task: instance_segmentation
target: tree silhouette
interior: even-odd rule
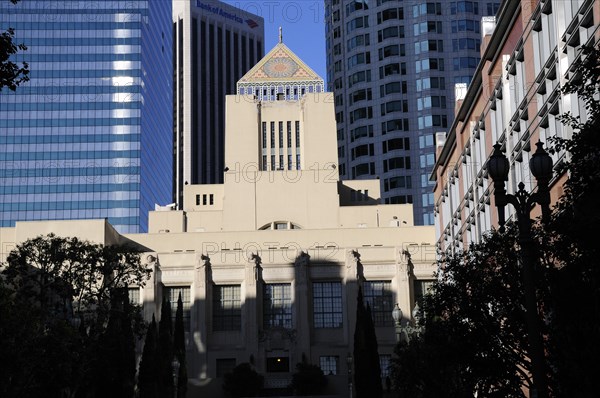
[[[186,396],[187,388],[187,379],[188,381],[187,373],[186,358],[185,335],[185,331],[183,317],[183,305],[181,296],[181,292],[178,298],[174,331],[174,354],[180,364],[178,379],[178,386],[177,393],[178,397],[182,398]]]
[[[173,340],[171,310],[171,305],[165,294],[162,301],[161,310],[161,318],[159,322],[158,341],[158,372],[159,396],[162,398],[169,398],[173,396],[173,391],[174,385],[172,363],[173,357]]]
[[[429,293],[423,297],[421,309],[426,314],[423,332],[418,336],[413,336],[409,344],[401,343],[395,348],[396,355],[392,359],[392,377],[395,388],[403,396],[418,398],[430,398],[442,396],[463,397],[473,397],[476,392],[478,396],[493,397],[525,398],[523,388],[528,386],[530,364],[527,353],[528,344],[525,320],[524,301],[517,250],[517,234],[515,224],[507,223],[505,234],[495,233],[485,237],[482,243],[471,245],[468,251],[446,256],[441,263],[442,270]]]
[[[303,361],[296,364],[296,372],[293,374],[291,386],[292,390],[298,395],[302,396],[311,395],[318,395],[322,393],[326,387],[328,381],[320,367]]]
[[[263,387],[264,377],[258,374],[249,363],[241,363],[235,367],[231,373],[225,374],[224,379],[223,389],[229,393],[233,398],[244,397],[249,397],[256,396]]]
[[[152,320],[146,334],[142,356],[139,368],[138,385],[140,398],[158,398],[158,379],[159,375],[158,368],[157,335],[156,327],[157,327],[154,315],[153,314]]]
[[[356,394],[357,398],[368,397],[381,397],[383,389],[381,382],[381,374],[378,351],[378,346],[374,326],[371,315],[370,307],[365,308],[362,290],[362,286],[359,287],[357,298],[357,304],[356,321],[354,337],[354,381]]]
[[[554,150],[565,150],[569,155],[558,165],[559,171],[569,176],[563,187],[564,193],[556,207],[551,221],[539,237],[545,246],[551,241],[550,250],[544,258],[547,267],[550,271],[549,299],[545,304],[552,310],[548,312],[550,323],[550,358],[556,374],[552,379],[556,392],[561,396],[591,397],[597,395],[597,376],[600,372],[600,365],[597,359],[600,354],[597,338],[600,333],[600,270],[598,263],[600,252],[596,239],[596,231],[600,222],[598,203],[600,195],[600,88],[600,50],[596,47],[582,46],[580,57],[569,74],[570,80],[560,89],[563,95],[575,94],[585,107],[585,117],[575,117],[569,113],[562,115],[561,121],[574,131],[570,138],[553,138]]]
[[[0,33],[0,93],[5,86],[14,92],[20,84],[29,80],[29,75],[28,64],[24,61],[21,67],[16,63],[10,60],[10,57],[17,53],[19,50],[23,51],[28,49],[24,44],[14,44],[14,29],[9,28],[4,32]],[[9,0],[15,5],[19,0]]]
[[[139,254],[129,248],[104,246],[73,238],[62,238],[50,234],[25,241],[10,252],[0,278],[0,397],[71,396],[94,397],[100,384],[107,385],[106,379],[114,380],[115,388],[132,389],[135,369],[132,326],[140,320],[138,309],[128,305],[126,287],[130,284],[143,287],[151,271],[140,263]],[[118,378],[113,379],[106,366],[113,368],[120,367]],[[122,396],[115,393],[110,396]]]

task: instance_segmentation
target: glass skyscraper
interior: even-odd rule
[[[179,209],[185,208],[183,191],[186,184],[212,184],[223,183],[225,148],[225,96],[235,93],[236,82],[264,56],[264,18],[236,7],[245,7],[243,3],[238,2],[235,7],[218,0],[197,0],[193,1],[174,1],[173,6],[174,42],[174,91],[176,98],[173,117],[174,169],[173,201],[177,203]]]
[[[429,179],[435,160],[435,133],[446,131],[452,124],[454,115],[455,83],[469,83],[479,61],[481,40],[480,24],[482,16],[496,15],[500,0],[446,1],[400,0],[325,0],[326,16],[327,77],[329,91],[334,92],[337,126],[339,172],[342,179],[380,178],[382,202],[387,203],[413,203],[415,225],[433,225],[433,189]]]
[[[7,1],[0,2],[0,29],[15,28],[16,43],[24,43],[28,48],[13,59],[30,63],[30,81],[13,92],[4,89],[0,95],[0,227],[14,226],[16,221],[66,219],[105,218],[123,234],[147,230],[147,212],[156,204],[168,204],[172,197],[172,82],[172,4],[170,0],[42,1],[25,0],[14,5]]]

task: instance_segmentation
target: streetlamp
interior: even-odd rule
[[[392,312],[392,317],[394,321],[395,329],[396,341],[398,344],[401,340],[402,328],[401,324],[402,316],[402,312],[397,302]]]
[[[180,363],[176,357],[175,356],[171,363],[174,387],[174,398],[178,398],[178,377],[179,375]]]
[[[353,359],[352,354],[348,353],[346,358],[348,373],[349,396],[349,398],[352,398],[353,394],[352,377],[352,367]]]
[[[419,326],[419,308],[418,303],[416,303],[412,313],[412,319],[403,327],[401,323],[402,319],[402,312],[397,302],[395,307],[392,311],[392,317],[394,321],[396,338],[396,342],[398,343],[404,339],[408,343],[410,343],[411,337],[416,335],[418,337],[422,331],[422,326]],[[414,326],[413,323],[413,319],[414,321]]]
[[[527,326],[530,349],[529,354],[532,365],[533,388],[534,396],[537,391],[537,398],[548,398],[545,365],[545,359],[542,336],[540,329],[536,295],[534,269],[535,261],[531,231],[532,222],[530,216],[530,211],[536,203],[541,206],[542,214],[542,220],[547,220],[550,213],[550,204],[549,181],[552,176],[553,161],[543,147],[543,143],[538,141],[537,149],[530,160],[529,165],[531,172],[537,180],[537,191],[533,193],[525,192],[525,185],[520,181],[518,192],[514,195],[506,193],[504,182],[508,180],[508,175],[510,168],[509,161],[501,151],[501,145],[498,143],[494,145],[494,151],[488,162],[487,168],[490,176],[494,182],[494,194],[499,217],[500,232],[504,231],[505,218],[504,207],[508,204],[512,204],[516,211],[519,234],[518,240],[523,269],[523,284],[525,296]]]

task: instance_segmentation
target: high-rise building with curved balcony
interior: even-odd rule
[[[383,203],[413,203],[415,224],[433,225],[433,192],[429,176],[435,161],[435,134],[448,128],[453,122],[456,83],[469,83],[479,61],[482,16],[495,15],[501,2],[489,0],[431,2],[411,0],[325,0],[326,14],[327,81],[329,90],[335,94],[339,167],[341,179],[379,178]]]

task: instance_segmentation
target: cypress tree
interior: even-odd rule
[[[180,364],[178,380],[178,386],[177,393],[178,397],[182,398],[186,396],[187,388],[187,374],[186,359],[185,336],[185,331],[183,317],[183,306],[181,296],[181,292],[178,298],[174,331],[174,354]]]
[[[136,360],[136,353],[135,340],[132,322],[133,308],[129,300],[127,289],[121,289],[121,295],[122,305],[123,311],[120,313],[121,317],[121,332],[119,340],[120,350],[120,356],[119,360],[122,365],[122,375],[121,384],[123,397],[133,397],[135,390]]]
[[[96,397],[102,397],[109,396],[117,398],[130,398],[134,395],[135,375],[135,351],[134,338],[131,323],[129,301],[126,289],[117,289],[111,293],[111,307],[107,327],[99,339],[97,348],[96,359],[93,363],[95,378],[95,386],[94,391]]]
[[[363,299],[362,286],[359,286],[357,299],[356,320],[354,336],[354,386],[357,398],[369,397],[368,372],[369,363],[368,358],[366,339],[365,321],[366,315]]]
[[[138,382],[140,398],[158,398],[158,386],[157,382],[158,378],[157,353],[157,338],[156,323],[154,315],[152,317],[152,321],[147,331],[141,360],[140,364]]]
[[[158,356],[157,360],[158,372],[158,382],[159,398],[171,398],[173,395],[173,387],[172,365],[173,355],[172,332],[171,304],[165,296],[161,306],[161,318],[159,322],[158,341]]]
[[[365,321],[367,352],[368,355],[369,385],[370,396],[376,398],[382,397],[383,391],[381,376],[381,368],[378,351],[378,344],[373,320],[370,305],[367,304]]]
[[[383,390],[381,380],[381,372],[379,360],[377,338],[369,304],[365,309],[362,291],[362,287],[359,287],[357,299],[357,310],[355,331],[354,338],[354,377],[355,389],[357,398],[370,397],[378,398],[382,397]]]

